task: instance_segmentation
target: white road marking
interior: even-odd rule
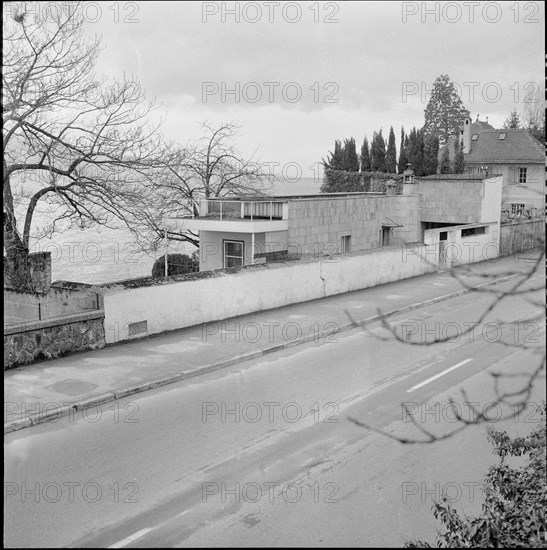
[[[439,378],[445,374],[471,361],[473,359],[469,358],[449,368],[418,384],[407,390],[407,394]]]
[[[131,543],[145,535],[147,533],[153,530],[153,528],[145,528],[124,539],[113,545],[109,546],[109,548],[121,548]]]

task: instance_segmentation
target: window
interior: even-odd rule
[[[507,134],[505,133],[500,133],[499,136],[499,140],[505,140]]]
[[[511,206],[511,214],[514,215],[519,215],[524,214],[525,204],[521,203],[512,203]]]
[[[224,240],[224,268],[235,267],[239,267],[244,265],[243,257],[244,245],[243,241],[232,241]]]
[[[527,181],[527,168],[519,167],[518,170],[518,183],[523,184],[525,184]]]
[[[478,136],[479,138],[478,134],[473,134],[471,139],[473,140],[471,141],[475,141],[478,140]]]
[[[481,235],[486,233],[486,228],[487,227],[484,226],[480,227],[475,227],[461,230],[461,237],[467,237],[477,235]]]
[[[341,252],[343,253],[352,251],[351,250],[351,235],[341,236]]]

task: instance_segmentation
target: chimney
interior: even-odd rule
[[[463,153],[466,154],[470,152],[471,146],[471,118],[466,118],[464,122],[463,133]]]

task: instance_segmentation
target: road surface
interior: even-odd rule
[[[434,445],[405,445],[349,421],[350,417],[396,436],[424,439],[409,419],[410,412],[418,425],[441,435],[457,426],[447,405],[449,396],[459,399],[462,413],[470,414],[459,391],[463,386],[482,412],[495,397],[490,372],[530,373],[543,351],[544,324],[535,305],[521,296],[504,300],[472,334],[464,334],[494,300],[492,293],[472,293],[390,319],[395,331],[416,343],[438,335],[459,336],[451,342],[425,346],[399,342],[379,324],[331,336],[327,341],[305,344],[188,381],[154,390],[5,436],[5,513],[4,542],[7,547],[79,546],[83,547],[228,546],[398,546],[411,537],[433,540],[438,524],[431,514],[432,500],[446,492],[457,508],[472,514],[480,511],[480,482],[494,459],[485,436],[488,425],[475,426]],[[530,406],[515,419],[499,423],[493,409],[491,426],[526,434],[538,419],[536,406],[546,395],[540,386],[533,393]],[[533,295],[541,301],[540,290]]]

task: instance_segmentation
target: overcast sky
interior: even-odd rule
[[[438,75],[446,74],[461,87],[461,98],[475,120],[477,114],[499,128],[512,108],[522,109],[523,98],[537,90],[531,83],[544,84],[544,3],[535,2],[265,2],[87,2],[88,29],[102,35],[104,47],[96,71],[109,76],[134,75],[141,81],[149,97],[160,101],[166,117],[164,132],[168,137],[184,143],[200,134],[198,123],[207,119],[215,123],[237,121],[243,128],[238,148],[246,155],[256,152],[261,161],[279,163],[277,173],[291,162],[302,166],[302,177],[314,177],[313,166],[333,148],[334,140],[354,136],[360,148],[363,138],[382,128],[386,137],[392,124],[399,142],[400,127],[421,126],[430,88]]]

